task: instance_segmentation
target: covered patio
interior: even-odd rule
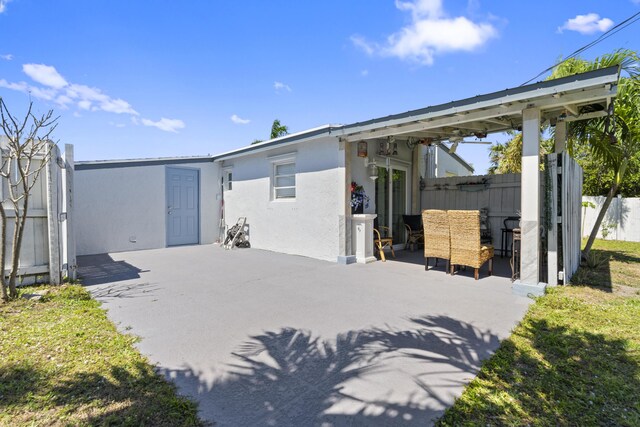
[[[617,66],[554,80],[546,81],[341,127],[336,132],[344,149],[345,163],[345,220],[341,231],[342,255],[353,258],[358,251],[356,238],[357,226],[352,223],[349,187],[354,180],[364,181],[364,177],[375,175],[373,168],[381,165],[388,170],[406,170],[409,182],[405,213],[417,215],[434,204],[429,191],[437,183],[426,183],[423,165],[425,147],[450,144],[450,148],[473,138],[481,140],[494,133],[516,130],[523,133],[522,175],[518,177],[518,194],[513,195],[509,208],[498,206],[488,198],[476,197],[477,206],[457,206],[452,201],[453,209],[492,209],[502,212],[493,220],[492,233],[496,239],[501,239],[499,225],[502,217],[519,213],[521,230],[520,277],[513,285],[513,292],[522,295],[541,295],[546,286],[568,281],[577,268],[580,254],[580,230],[581,170],[565,153],[568,122],[603,116],[612,111],[619,71]],[[547,183],[540,171],[540,146],[541,128],[548,125],[555,128],[555,155],[549,156],[547,169],[551,175]],[[363,149],[369,151],[364,159],[358,159]],[[485,177],[474,177],[479,183]],[[446,190],[441,197],[448,198]]]

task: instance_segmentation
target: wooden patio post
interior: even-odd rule
[[[567,123],[563,120],[558,120],[555,127],[554,150],[555,153],[561,153],[565,150],[567,138]]]

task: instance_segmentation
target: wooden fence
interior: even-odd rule
[[[598,237],[613,240],[640,242],[640,198],[628,198],[616,197],[612,201],[603,220],[598,233]],[[592,197],[588,196],[584,196],[582,201],[592,203],[596,207],[582,207],[582,214],[583,221],[582,226],[582,236],[586,237],[590,235],[592,228],[605,200],[605,196]]]
[[[65,145],[65,155],[60,157],[60,149],[55,145],[51,161],[46,165],[31,193],[19,261],[19,284],[30,284],[40,282],[60,283],[63,277],[76,279],[76,264],[74,231],[71,220],[73,216],[73,145]],[[5,208],[8,216],[7,225],[8,238],[7,245],[7,255],[4,272],[7,276],[10,267],[11,247],[11,238],[15,213],[10,203],[5,201]],[[6,195],[7,183],[3,181],[0,196]]]
[[[494,247],[498,250],[502,247],[501,230],[504,226],[504,220],[508,217],[517,216],[521,208],[521,174],[504,174],[500,175],[472,176],[439,178],[432,178],[424,180],[426,185],[421,194],[421,209],[458,209],[462,210],[488,208],[488,213]]]

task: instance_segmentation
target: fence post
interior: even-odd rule
[[[558,216],[557,208],[558,196],[558,173],[557,160],[558,154],[547,154],[549,170],[544,172],[550,175],[549,183],[551,188],[545,190],[551,195],[546,202],[551,204],[550,208],[546,207],[550,215],[550,227],[548,231],[548,249],[547,253],[548,261],[547,265],[548,269],[547,279],[550,286],[556,286],[558,283]]]
[[[62,225],[63,239],[63,262],[66,266],[66,277],[71,280],[75,280],[77,275],[76,250],[74,219],[74,148],[72,144],[65,144],[64,161],[64,168],[63,172],[64,179],[62,183],[63,191],[63,206],[66,214],[65,220]]]
[[[48,230],[49,268],[49,280],[51,285],[59,285],[61,282],[60,266],[59,233],[59,216],[60,212],[58,202],[58,186],[59,186],[57,169],[59,166],[57,162],[59,155],[59,151],[57,146],[50,143],[49,148],[51,152],[50,158],[46,166],[47,192],[47,208]]]

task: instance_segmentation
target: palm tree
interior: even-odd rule
[[[621,49],[611,53],[603,55],[592,61],[576,58],[569,59],[555,67],[549,79],[553,79],[616,65],[620,67],[623,74],[618,83],[618,91],[612,114],[602,117],[570,123],[568,127],[568,152],[573,156],[577,144],[586,144],[588,149],[605,167],[613,172],[614,178],[582,254],[583,258],[587,258],[607,210],[625,178],[630,159],[640,150],[640,59],[635,51]]]
[[[274,139],[288,134],[289,133],[288,126],[284,125],[280,123],[279,119],[275,119],[273,122],[271,130],[270,139]]]

